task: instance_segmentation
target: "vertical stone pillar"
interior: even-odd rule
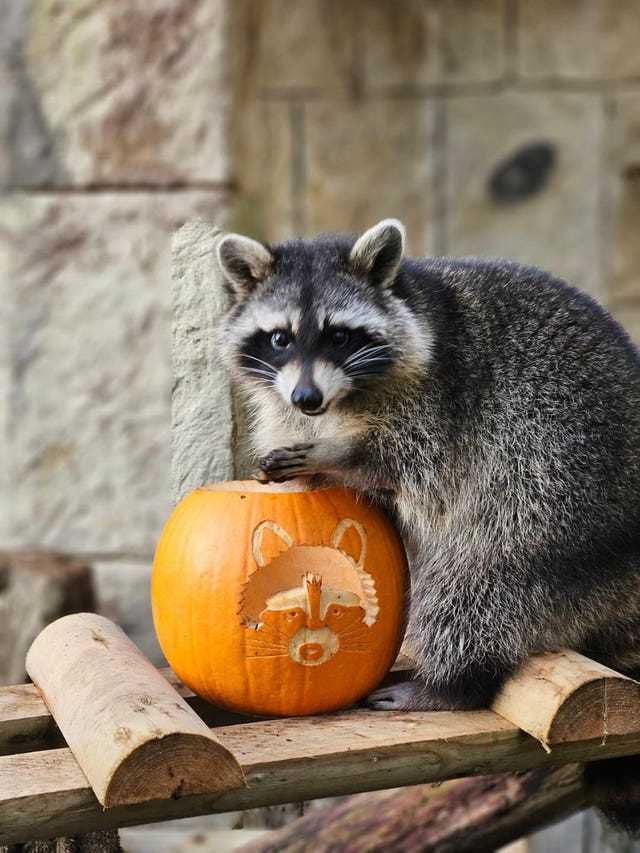
[[[187,224],[175,233],[172,248],[173,306],[173,331],[172,342],[174,381],[172,399],[172,473],[173,497],[176,502],[193,488],[211,482],[232,479],[235,473],[234,459],[235,429],[234,404],[227,372],[217,357],[214,339],[217,323],[227,308],[229,298],[216,257],[216,247],[224,232],[219,228],[197,219]]]

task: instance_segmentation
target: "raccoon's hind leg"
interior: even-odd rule
[[[507,563],[499,556],[493,560],[490,548],[477,548],[478,538],[465,550],[462,540],[455,535],[434,543],[434,549],[411,559],[411,593],[408,632],[409,654],[416,662],[417,670],[414,680],[374,691],[366,700],[368,707],[381,710],[468,710],[488,706],[503,683],[539,645],[536,626],[536,608],[545,605],[525,593],[518,582],[518,566]]]
[[[373,710],[439,711],[444,710],[470,710],[487,707],[503,681],[511,671],[508,667],[502,674],[488,673],[481,674],[477,681],[472,674],[463,674],[455,681],[440,689],[420,679],[415,679],[376,690],[364,699],[361,704]]]

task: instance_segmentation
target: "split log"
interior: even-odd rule
[[[100,803],[106,807],[198,793],[208,793],[246,787],[244,775],[237,761],[148,660],[115,624],[101,616],[86,613],[64,617],[51,624],[36,638],[27,655],[27,670],[38,688]]]
[[[39,633],[46,625],[58,618],[71,613],[95,609],[95,597],[92,582],[91,567],[83,560],[44,551],[19,551],[15,552],[0,552],[0,684],[17,684],[26,680],[25,659],[28,648]]]
[[[528,660],[515,675],[508,679],[492,704],[493,710],[540,741],[548,749],[554,745],[582,740],[598,739],[605,745],[608,738],[640,730],[640,683],[610,669],[573,651],[566,650],[558,653],[540,654]]]
[[[480,853],[494,849],[583,808],[587,805],[581,765],[571,765],[465,780],[452,785],[440,796],[433,796],[433,786],[423,785],[397,790],[355,795],[334,807],[317,810],[291,824],[241,848],[241,853],[303,853],[309,849],[317,852],[339,850],[345,853],[366,853],[372,850],[383,850],[387,853],[412,853],[417,850],[427,853],[450,850],[460,853]]]

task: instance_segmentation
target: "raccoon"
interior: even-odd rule
[[[253,445],[262,482],[306,478],[310,485],[339,482],[384,503],[396,517],[408,554],[412,582],[407,637],[418,668],[415,680],[373,692],[366,702],[374,709],[471,709],[488,705],[504,680],[532,653],[570,647],[628,674],[640,673],[640,357],[624,330],[596,301],[546,272],[503,259],[411,259],[404,257],[405,232],[401,222],[388,218],[356,238],[331,234],[269,246],[239,235],[228,235],[219,243],[218,258],[235,300],[222,325],[222,350],[229,369],[246,394],[254,416]],[[611,819],[628,828],[640,829],[636,805],[607,803]],[[640,781],[640,763],[630,758],[631,768]]]

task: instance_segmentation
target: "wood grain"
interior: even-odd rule
[[[102,805],[111,806],[191,793],[211,792],[244,786],[244,776],[235,758],[118,627],[102,616],[84,613],[67,616],[57,620],[41,632],[27,654],[27,670],[42,694],[63,735]]]
[[[435,789],[427,784],[348,797],[330,808],[313,810],[307,815],[240,848],[236,853],[302,853],[309,850],[340,850],[352,853],[366,853],[373,850],[394,853],[453,851],[457,853],[478,853],[495,849],[526,834],[530,830],[568,815],[586,806],[586,796],[581,765],[571,764],[557,767],[541,768],[518,774],[504,774],[464,780]]]

